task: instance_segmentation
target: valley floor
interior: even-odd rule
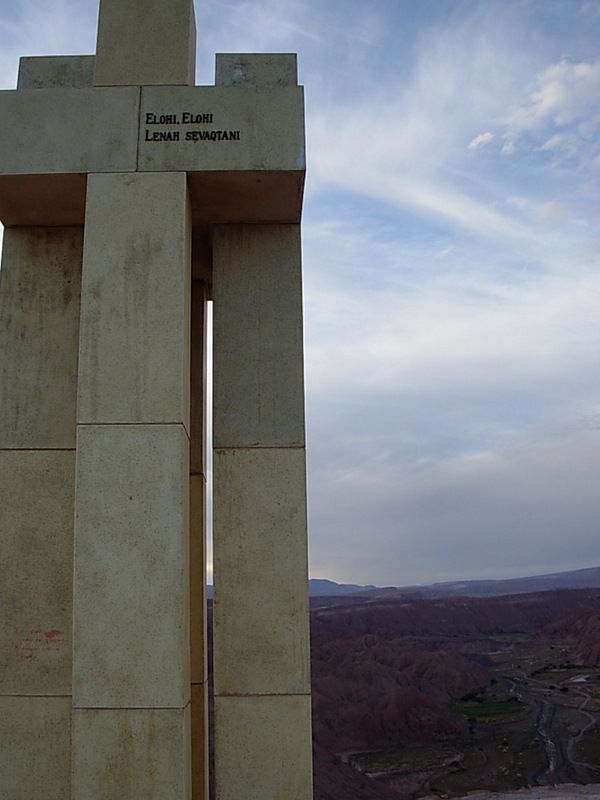
[[[394,789],[407,800],[440,797],[456,798],[466,796],[481,800],[515,797],[524,800],[540,797],[562,798],[584,796],[600,798],[600,786],[576,787],[566,792],[563,784],[593,784],[600,781],[600,670],[578,667],[568,661],[568,649],[524,636],[510,635],[485,644],[487,651],[479,654],[488,659],[493,675],[490,685],[451,704],[451,710],[468,722],[469,735],[457,739],[383,751],[342,754],[343,758],[364,773]],[[538,791],[520,792],[533,787],[549,787],[547,795]],[[558,783],[564,788],[553,789]]]

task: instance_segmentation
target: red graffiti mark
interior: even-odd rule
[[[55,637],[63,635],[63,631],[54,629],[53,630],[47,631],[45,633],[45,637],[47,641],[49,641],[55,638]]]
[[[17,654],[20,659],[24,660],[33,659],[34,657],[35,656],[31,653],[27,653],[19,652]]]

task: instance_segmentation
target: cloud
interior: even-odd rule
[[[562,60],[550,66],[538,75],[524,102],[508,115],[506,123],[510,130],[517,132],[539,128],[549,120],[556,126],[563,126],[583,117],[588,117],[592,110],[598,109],[600,94],[600,61],[572,63]]]
[[[562,60],[547,67],[537,75],[523,99],[502,121],[504,145],[503,152],[510,155],[523,148],[538,150],[553,156],[556,162],[571,160],[582,168],[593,168],[598,155],[598,134],[600,130],[600,61],[572,62]]]
[[[528,367],[531,375],[555,366],[562,354],[572,352],[592,354],[591,342],[600,331],[592,298],[600,291],[596,252],[592,251],[587,262],[581,250],[581,227],[575,227],[571,239],[555,223],[573,212],[568,205],[549,200],[543,211],[554,223],[552,231],[540,232],[540,256],[554,250],[554,259],[527,261],[524,252],[515,255],[511,245],[490,250],[485,242],[478,248],[473,241],[455,241],[448,250],[445,236],[434,237],[430,231],[425,243],[408,222],[409,236],[402,229],[391,232],[369,221],[350,218],[347,224],[312,223],[305,234],[307,343],[311,357],[307,367],[313,393],[323,382],[325,392],[354,381],[358,387],[384,379],[387,390],[393,381],[410,385],[435,382],[458,364],[485,365],[498,381],[504,380],[511,368],[517,370],[535,354],[535,363]],[[536,206],[523,212],[537,216]]]
[[[331,114],[313,119],[310,132],[313,150],[311,160],[313,173],[312,182],[323,188],[329,186],[371,197],[389,204],[399,210],[412,209],[445,223],[489,238],[523,240],[529,235],[518,222],[473,193],[467,191],[447,170],[451,160],[441,161],[435,142],[426,143],[435,135],[430,131],[431,121],[407,118],[397,110],[368,105],[341,114],[342,121],[337,122]],[[375,121],[365,125],[366,118]]]
[[[363,468],[331,480],[320,490],[317,480],[311,487],[311,513],[317,526],[328,533],[320,548],[320,561],[313,566],[315,574],[336,575],[339,580],[395,585],[474,578],[496,578],[573,569],[600,561],[597,527],[600,505],[594,486],[594,476],[600,466],[599,433],[574,430],[529,439],[495,452],[474,452],[438,462],[403,468],[397,465],[366,463]],[[367,545],[377,540],[376,548]]]
[[[564,149],[566,138],[564,134],[553,134],[547,141],[542,144],[541,149],[551,151],[560,150]]]
[[[490,143],[494,138],[494,134],[490,132],[486,132],[481,134],[480,134],[472,139],[468,146],[469,149],[474,149],[483,145]]]
[[[521,22],[499,13],[500,7],[477,5],[477,13],[455,16],[446,27],[433,26],[418,37],[413,67],[400,83],[395,75],[393,82],[384,71],[378,82],[367,88],[363,77],[354,96],[338,95],[308,118],[309,192],[346,191],[394,207],[399,215],[407,212],[427,216],[431,224],[487,239],[490,247],[510,245],[543,260],[547,257],[544,236],[536,227],[540,220],[518,214],[506,201],[524,186],[528,193],[540,191],[534,181],[531,159],[524,161],[532,149],[544,147],[551,158],[574,158],[581,164],[594,159],[596,146],[593,136],[577,133],[576,139],[563,133],[560,141],[553,131],[517,152],[525,157],[515,160],[515,172],[509,173],[499,156],[515,155],[519,136],[524,132],[517,125],[531,105],[538,107],[535,87],[524,96],[522,87],[536,77],[546,96],[558,78],[549,67],[538,68],[546,56],[519,42]],[[575,69],[576,79],[563,78],[577,95],[582,115],[587,108],[583,99],[593,102],[593,75]],[[547,101],[540,119],[546,119],[551,103]],[[506,108],[515,107],[509,125]],[[546,200],[536,200],[531,206],[538,206]],[[558,99],[553,107],[558,115]]]

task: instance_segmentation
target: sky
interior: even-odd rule
[[[214,84],[214,52],[298,52],[299,80],[305,87],[308,168],[303,213],[303,245],[310,576],[344,582],[395,586],[453,580],[525,576],[600,565],[600,98],[600,3],[577,0],[195,0],[198,35],[197,84]],[[0,0],[0,88],[14,89],[19,55],[94,53],[98,0]]]

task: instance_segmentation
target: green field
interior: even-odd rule
[[[508,721],[509,718],[517,717],[523,712],[527,710],[527,706],[515,697],[503,700],[475,701],[463,701],[454,703],[450,705],[450,709],[455,713],[469,720],[474,720],[478,722],[486,723]]]

